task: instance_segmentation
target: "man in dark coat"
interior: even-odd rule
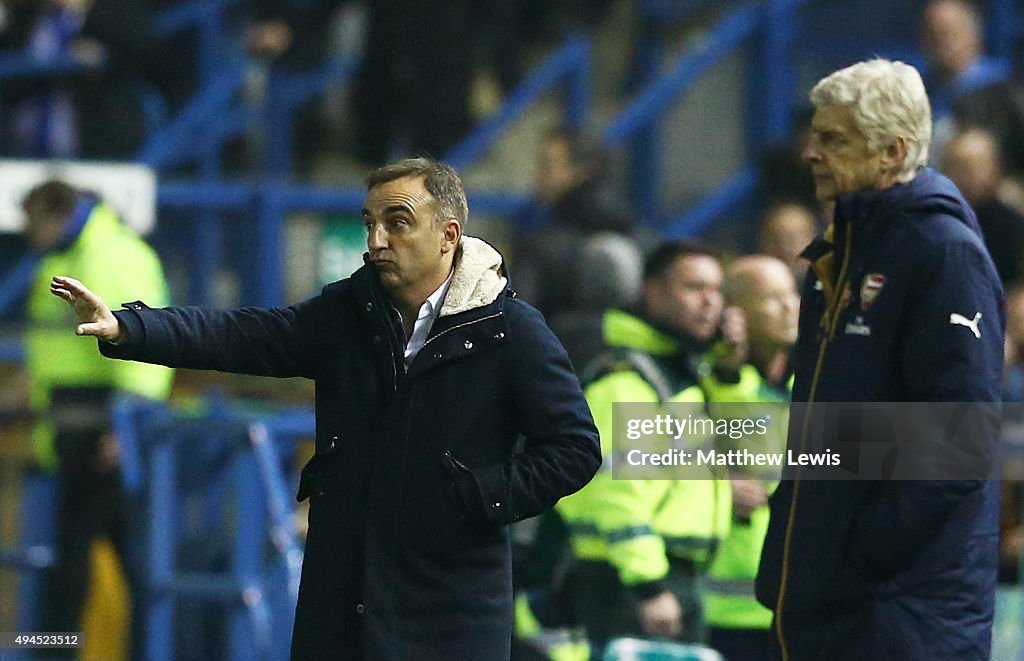
[[[541,317],[508,287],[500,254],[484,242],[462,235],[468,212],[460,179],[449,166],[414,158],[372,172],[362,216],[368,232],[366,265],[347,279],[328,285],[319,296],[286,308],[222,311],[193,308],[152,309],[137,301],[114,313],[78,281],[55,276],[51,291],[72,304],[81,322],[77,334],[97,336],[104,355],[170,365],[283,377],[302,376],[316,380],[316,453],[302,472],[298,498],[310,498],[309,527],[292,647],[292,659],[507,660],[513,622],[508,524],[538,514],[588,482],[601,464],[597,432],[566,354]]]
[[[803,251],[812,264],[803,289],[792,401],[828,409],[828,402],[998,402],[1002,359],[1004,318],[1002,289],[973,212],[950,180],[925,168],[932,125],[927,96],[918,72],[904,63],[875,60],[845,68],[820,81],[810,94],[816,109],[805,159],[810,163],[819,199],[835,202],[834,221],[823,237]],[[757,598],[774,612],[773,631],[781,659],[989,659],[997,565],[999,484],[982,478],[906,481],[812,480],[799,469],[792,479],[783,480],[770,501],[771,518],[757,579]],[[998,419],[977,415],[980,424],[952,438],[991,457],[998,443]],[[818,441],[798,419],[795,406],[789,432],[789,448],[796,453]]]

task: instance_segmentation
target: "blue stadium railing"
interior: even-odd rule
[[[758,63],[759,74],[751,77],[764,79],[750,95],[749,106],[757,109],[748,132],[749,153],[755,153],[758,147],[788,135],[796,86],[794,74],[789,66],[793,15],[804,0],[769,0],[744,4],[728,13],[695,50],[685,52],[676,58],[668,72],[652,80],[637,93],[634,100],[611,120],[603,132],[603,142],[614,146],[631,140],[633,160],[632,185],[637,211],[651,226],[664,227],[669,236],[685,236],[699,233],[710,221],[754,191],[757,181],[752,164],[731,177],[703,203],[686,215],[674,219],[658,207],[658,192],[662,183],[660,125],[668,109],[691,89],[701,76],[738,47],[763,30],[763,39],[751,60]]]
[[[204,402],[202,414],[182,414],[156,403],[125,399],[113,406],[113,423],[121,444],[124,485],[138,522],[145,522],[134,534],[135,544],[128,549],[142,579],[142,600],[135,615],[145,620],[142,658],[152,661],[171,661],[178,646],[203,642],[183,640],[176,610],[185,600],[193,610],[197,603],[219,604],[228,622],[222,658],[243,661],[287,658],[302,559],[302,544],[297,534],[291,465],[297,438],[312,437],[314,426],[312,411],[252,411],[214,396]],[[21,577],[16,607],[17,627],[24,631],[37,630],[42,571],[53,563],[54,480],[50,474],[31,472],[22,476],[19,543],[15,549],[0,548],[0,568],[16,569]],[[197,557],[212,557],[225,546],[226,558],[213,566],[195,567]],[[197,517],[188,505],[196,492],[206,507]],[[210,545],[213,552],[201,553],[195,545]]]

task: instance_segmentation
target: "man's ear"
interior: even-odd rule
[[[455,249],[458,245],[462,235],[461,225],[457,220],[450,219],[445,221],[442,226],[442,240],[441,253],[445,254]]]
[[[896,137],[894,141],[882,150],[881,159],[881,163],[886,173],[893,173],[902,168],[908,153],[907,143],[905,137],[900,135]]]

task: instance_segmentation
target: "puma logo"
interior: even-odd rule
[[[957,313],[952,313],[950,316],[950,323],[954,325],[959,325],[967,327],[972,331],[976,338],[981,339],[981,334],[978,325],[979,322],[982,317],[982,313],[977,312],[973,320],[969,320],[965,317]]]

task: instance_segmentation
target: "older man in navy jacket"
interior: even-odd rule
[[[803,253],[812,265],[804,286],[795,363],[794,402],[954,402],[997,402],[1002,365],[1004,313],[1001,287],[972,211],[950,180],[926,168],[931,129],[929,103],[918,72],[904,63],[875,59],[838,71],[819,82],[810,93],[816,109],[804,158],[811,166],[819,200],[835,202],[833,225]],[[989,655],[997,563],[998,483],[979,478],[915,481],[822,481],[801,479],[801,473],[781,483],[771,502],[771,518],[756,586],[760,601],[774,610],[774,633],[782,659],[987,659]],[[969,433],[984,454],[992,455],[998,436],[998,420],[982,416],[982,427]],[[790,426],[790,449],[808,447],[808,426]]]
[[[114,313],[79,282],[56,276],[50,289],[73,306],[79,318],[78,334],[97,336],[106,356],[178,366],[283,377],[302,376],[316,380],[316,453],[302,473],[298,498],[311,500],[308,534],[292,646],[292,659],[471,660],[508,659],[512,624],[510,549],[506,525],[539,513],[589,481],[601,463],[597,432],[566,353],[538,314],[509,288],[500,254],[484,242],[462,235],[468,212],[461,181],[450,166],[415,158],[371,172],[362,217],[368,233],[366,265],[347,279],[328,285],[319,296],[286,308],[223,311],[188,308],[151,309],[137,301]]]

